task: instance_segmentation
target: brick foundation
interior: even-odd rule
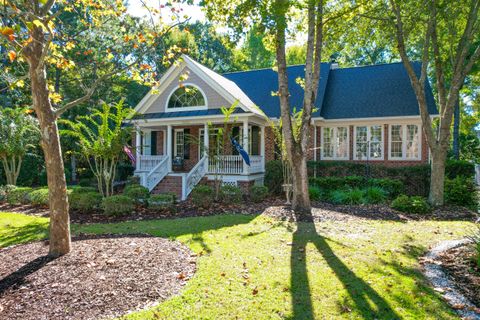
[[[160,182],[152,191],[153,194],[157,194],[171,192],[175,193],[177,197],[177,199],[181,199],[182,197],[182,178],[181,176],[177,176],[167,175],[167,176],[163,178]]]

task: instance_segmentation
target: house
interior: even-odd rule
[[[136,107],[137,115],[132,121],[136,131],[134,146],[141,146],[136,149],[136,173],[141,179],[141,183],[153,192],[175,191],[180,199],[185,199],[199,180],[213,180],[215,172],[220,173],[224,184],[231,184],[246,188],[256,183],[262,183],[265,171],[265,163],[276,158],[274,135],[267,120],[278,120],[280,116],[279,98],[273,94],[278,89],[277,74],[271,69],[266,69],[236,72],[220,75],[184,54],[162,77],[159,87],[147,94]],[[389,166],[404,166],[428,162],[428,150],[416,99],[403,64],[397,63],[339,69],[335,64],[322,63],[320,84],[312,121],[313,125],[309,158],[313,160],[328,161],[334,160],[379,163]],[[236,103],[232,133],[249,154],[251,163],[247,165],[233,147],[227,149],[215,163],[205,155],[203,148],[210,145],[214,126],[222,124],[224,120],[220,107]],[[303,90],[296,79],[304,76],[304,65],[288,66],[288,74],[292,108],[302,106]],[[428,81],[425,86],[430,114],[436,114],[436,107]],[[196,137],[199,143],[194,143],[187,137]],[[174,166],[173,161],[179,161],[182,166]],[[415,68],[420,72],[420,65],[416,63]]]

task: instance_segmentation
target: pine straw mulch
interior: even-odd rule
[[[186,282],[194,274],[196,258],[187,247],[177,242],[155,237],[141,235],[117,236],[108,235],[98,236],[83,236],[76,237],[72,243],[72,253],[55,259],[48,256],[48,243],[44,241],[9,247],[0,251],[0,319],[99,319],[116,317],[129,312],[151,306],[179,292]]]
[[[296,221],[305,217],[296,217],[289,206],[285,205],[285,200],[278,197],[271,197],[259,203],[245,201],[237,204],[214,203],[210,208],[198,208],[189,200],[177,203],[172,209],[152,210],[139,206],[131,214],[114,217],[106,216],[100,211],[94,211],[86,214],[71,209],[70,218],[72,223],[105,223],[138,220],[166,219],[187,217],[208,216],[223,214],[262,214],[279,219],[289,221]],[[475,221],[479,218],[476,213],[464,207],[450,206],[439,207],[427,214],[409,214],[394,210],[387,205],[337,205],[321,202],[312,202],[312,214],[311,218],[315,221],[344,221],[360,219],[397,221],[420,220],[456,220]],[[12,206],[5,204],[0,204],[0,211],[6,211],[22,213],[31,215],[48,217],[48,209],[35,207],[30,205]]]
[[[478,310],[477,312],[480,314],[480,267],[477,266],[474,260],[475,256],[473,245],[470,244],[447,250],[439,255],[439,262],[448,275],[455,284],[459,291],[468,298],[471,302],[477,306]]]

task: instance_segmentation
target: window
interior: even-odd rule
[[[190,85],[185,85],[175,90],[171,95],[168,101],[167,109],[186,108],[202,108],[206,107],[205,98],[200,89],[194,86]]]
[[[322,159],[348,159],[348,127],[322,127]]]
[[[174,156],[178,156],[179,157],[184,158],[185,150],[185,137],[184,130],[182,129],[176,129],[175,132],[174,139],[175,139],[174,143],[175,147],[174,152]]]
[[[357,126],[355,129],[355,159],[360,160],[379,160],[383,159],[383,125],[374,125],[372,126]]]
[[[390,126],[390,158],[394,160],[411,160],[420,159],[420,154],[419,125],[400,125],[396,124]]]

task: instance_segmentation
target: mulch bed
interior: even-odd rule
[[[71,210],[70,217],[72,223],[102,223],[138,220],[165,219],[201,216],[209,216],[221,214],[262,214],[279,219],[289,221],[305,220],[304,216],[296,217],[289,206],[285,206],[285,200],[277,197],[271,197],[260,203],[246,202],[235,204],[214,203],[210,208],[206,209],[197,207],[189,200],[177,203],[173,210],[151,210],[139,206],[135,211],[128,215],[113,217],[109,217],[98,211],[87,214]],[[324,221],[328,220],[339,221],[345,221],[359,219],[396,221],[419,220],[459,220],[474,221],[478,220],[478,215],[474,212],[462,207],[448,206],[437,208],[429,214],[408,214],[394,210],[386,205],[336,205],[320,202],[312,202],[312,220],[317,221]],[[29,205],[17,206],[12,206],[5,204],[0,204],[0,211],[8,211],[40,216],[48,216],[48,208],[37,208]]]
[[[479,308],[478,311],[480,314],[480,269],[474,261],[475,252],[472,245],[466,245],[448,250],[439,255],[439,260],[443,268],[459,290],[474,304]]]
[[[160,238],[140,235],[118,236],[84,236],[76,237],[72,243],[72,253],[55,259],[48,256],[48,244],[44,242],[37,242],[0,249],[0,319],[99,319],[116,317],[131,311],[149,307],[178,293],[195,271],[196,258],[189,249],[180,243]]]

